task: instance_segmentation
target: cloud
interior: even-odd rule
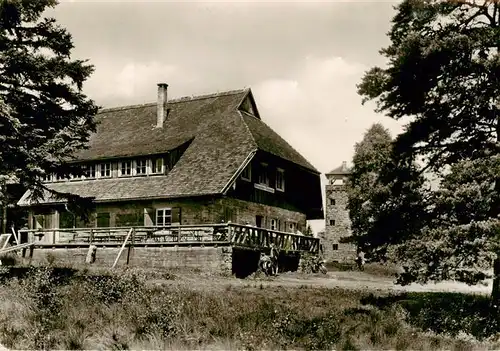
[[[156,97],[156,84],[162,82],[168,83],[171,79],[176,80],[182,75],[184,80],[190,80],[189,76],[178,67],[173,65],[163,64],[156,61],[146,62],[148,63],[132,62],[114,65],[110,65],[108,60],[95,64],[96,70],[89,80],[85,84],[84,88],[86,93],[100,104],[106,107],[110,105],[127,105],[154,101]]]
[[[357,95],[356,86],[360,81],[364,72],[370,67],[354,62],[349,62],[341,57],[318,57],[310,56],[305,58],[299,68],[286,79],[268,79],[257,84],[253,89],[264,121],[276,130],[317,167],[323,173],[338,166],[341,162],[352,158],[354,143],[360,140],[367,129],[375,122],[382,122],[394,135],[401,131],[401,123],[373,113],[373,104],[361,106],[361,98]]]

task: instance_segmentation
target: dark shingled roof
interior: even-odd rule
[[[256,116],[252,116],[237,109],[247,97],[254,103],[250,89],[245,89],[189,98],[184,98],[167,101],[169,112],[163,127],[156,128],[157,103],[106,109],[101,110],[96,118],[99,123],[96,133],[91,136],[88,149],[80,151],[75,158],[80,161],[87,161],[164,153],[190,141],[186,151],[168,174],[160,176],[105,179],[82,181],[73,181],[50,183],[46,185],[56,191],[94,197],[96,201],[104,201],[146,198],[164,198],[203,195],[222,193],[250,155],[259,149],[297,164],[315,173],[320,173],[282,138]],[[19,205],[28,205],[28,191],[19,202]],[[42,202],[54,202],[48,198]]]
[[[260,150],[270,153],[274,155],[293,162],[317,173],[319,173],[314,167],[288,143],[266,124],[263,121],[243,112],[243,118]]]

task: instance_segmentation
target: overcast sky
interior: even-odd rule
[[[66,0],[50,12],[73,36],[75,46],[74,57],[89,59],[96,71],[84,87],[85,92],[101,106],[108,107],[156,101],[157,82],[169,83],[169,98],[250,87],[254,94],[262,119],[283,137],[302,154],[321,172],[325,173],[352,158],[354,145],[372,123],[380,122],[394,134],[401,130],[398,122],[373,112],[373,103],[362,106],[356,88],[364,72],[372,66],[384,64],[377,51],[388,44],[387,34],[394,11],[394,2],[370,1],[339,1],[308,3],[288,2],[239,2],[235,3],[114,1]]]

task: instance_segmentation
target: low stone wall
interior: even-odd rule
[[[224,274],[231,274],[232,264],[232,247],[228,246],[216,247],[136,247],[132,249],[131,248],[128,267],[153,268],[164,268],[168,269],[179,268],[195,269],[205,272]],[[86,266],[85,261],[89,247],[69,248],[42,248],[38,247],[34,249],[31,263],[35,265],[52,263],[57,265]],[[92,266],[105,267],[111,268],[119,252],[120,247],[97,247],[96,259]],[[124,248],[116,267],[123,267],[127,265],[127,260],[128,248]]]

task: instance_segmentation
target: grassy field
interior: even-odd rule
[[[201,276],[195,272],[187,273],[132,270],[105,271],[47,267],[31,268],[13,268],[3,267],[0,276],[0,343],[11,349],[160,349],[188,350],[193,349],[346,349],[454,349],[463,350],[500,348],[488,322],[488,296],[475,294],[418,292],[394,293],[383,291],[352,290],[339,287],[328,288],[304,284],[289,284],[292,278],[298,281],[312,281],[325,278],[309,278],[286,275],[276,278],[251,278],[243,280],[219,277]]]

